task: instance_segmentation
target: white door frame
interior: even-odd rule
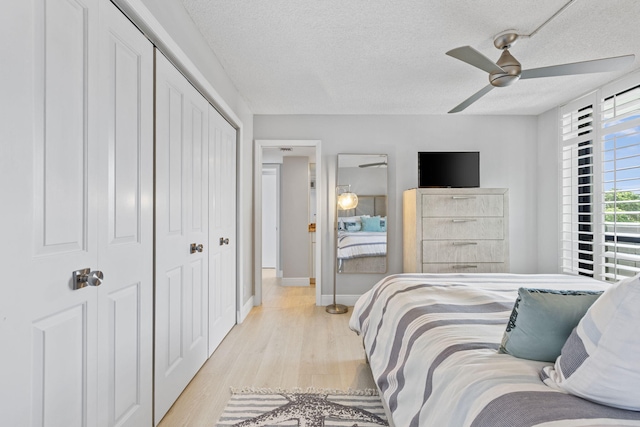
[[[262,170],[263,148],[268,147],[314,147],[316,159],[316,250],[315,256],[316,274],[316,305],[322,305],[321,295],[322,285],[322,243],[323,231],[322,227],[324,207],[324,183],[322,177],[322,171],[321,140],[255,140],[254,149],[254,261],[254,282],[255,286],[254,297],[254,305],[262,305]]]

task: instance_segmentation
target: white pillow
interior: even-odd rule
[[[553,366],[543,367],[540,378],[549,386],[600,404],[629,410],[640,411],[640,275],[620,281],[609,288],[594,302],[568,338]]]

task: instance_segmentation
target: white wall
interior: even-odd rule
[[[341,167],[339,172],[340,180],[337,184],[347,185],[351,185],[351,190],[358,195],[383,195],[387,193],[387,168],[377,168]]]
[[[324,194],[317,195],[326,199],[322,239],[327,242],[333,242],[333,220],[335,204],[326,192],[334,193],[337,153],[389,154],[389,197],[388,201],[389,235],[389,273],[402,272],[402,205],[402,191],[417,186],[417,151],[480,151],[481,164],[480,169],[482,187],[505,187],[510,189],[510,247],[511,271],[517,273],[534,273],[538,271],[538,179],[536,171],[538,155],[538,118],[533,116],[474,116],[464,115],[410,116],[254,115],[254,138],[259,139],[318,139],[322,141],[324,169],[317,172],[327,184]],[[343,274],[338,276],[337,293],[341,295],[360,295],[385,275],[373,274]],[[335,249],[328,243],[322,253],[323,284],[322,295],[332,294]]]
[[[242,124],[241,140],[238,147],[238,195],[239,263],[238,280],[240,280],[244,298],[243,304],[253,296],[253,237],[252,233],[253,215],[253,170],[252,166],[253,152],[253,115],[248,105],[236,88],[217,58],[208,45],[180,2],[173,0],[113,0],[147,35],[162,50],[172,48],[157,35],[166,32],[175,44],[188,58],[221,99]],[[220,102],[212,98],[206,87],[200,82],[191,81],[215,106],[220,108]],[[186,70],[187,77],[193,78],[193,70]],[[229,111],[221,111],[223,115],[228,116]]]
[[[560,271],[559,235],[560,231],[559,204],[559,175],[560,171],[559,154],[560,150],[558,132],[559,126],[558,122],[559,110],[555,108],[538,116],[538,140],[537,159],[538,181],[537,195],[538,199],[537,210],[538,264],[537,273],[556,273]]]

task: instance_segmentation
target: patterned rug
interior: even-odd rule
[[[346,391],[315,389],[298,389],[290,390],[249,388],[240,390],[232,389],[232,396],[218,422],[217,427],[276,427],[283,426],[326,427],[359,427],[388,426],[384,410],[376,390],[350,390]]]

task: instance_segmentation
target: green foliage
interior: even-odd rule
[[[620,212],[640,212],[640,194],[629,191],[616,191],[615,189],[605,192],[604,196],[605,202],[612,202],[616,200],[617,204],[609,203],[605,205],[605,222],[614,222],[617,218],[617,222],[636,223],[640,222],[640,214],[636,213],[623,214]],[[614,207],[618,214],[614,216]]]

